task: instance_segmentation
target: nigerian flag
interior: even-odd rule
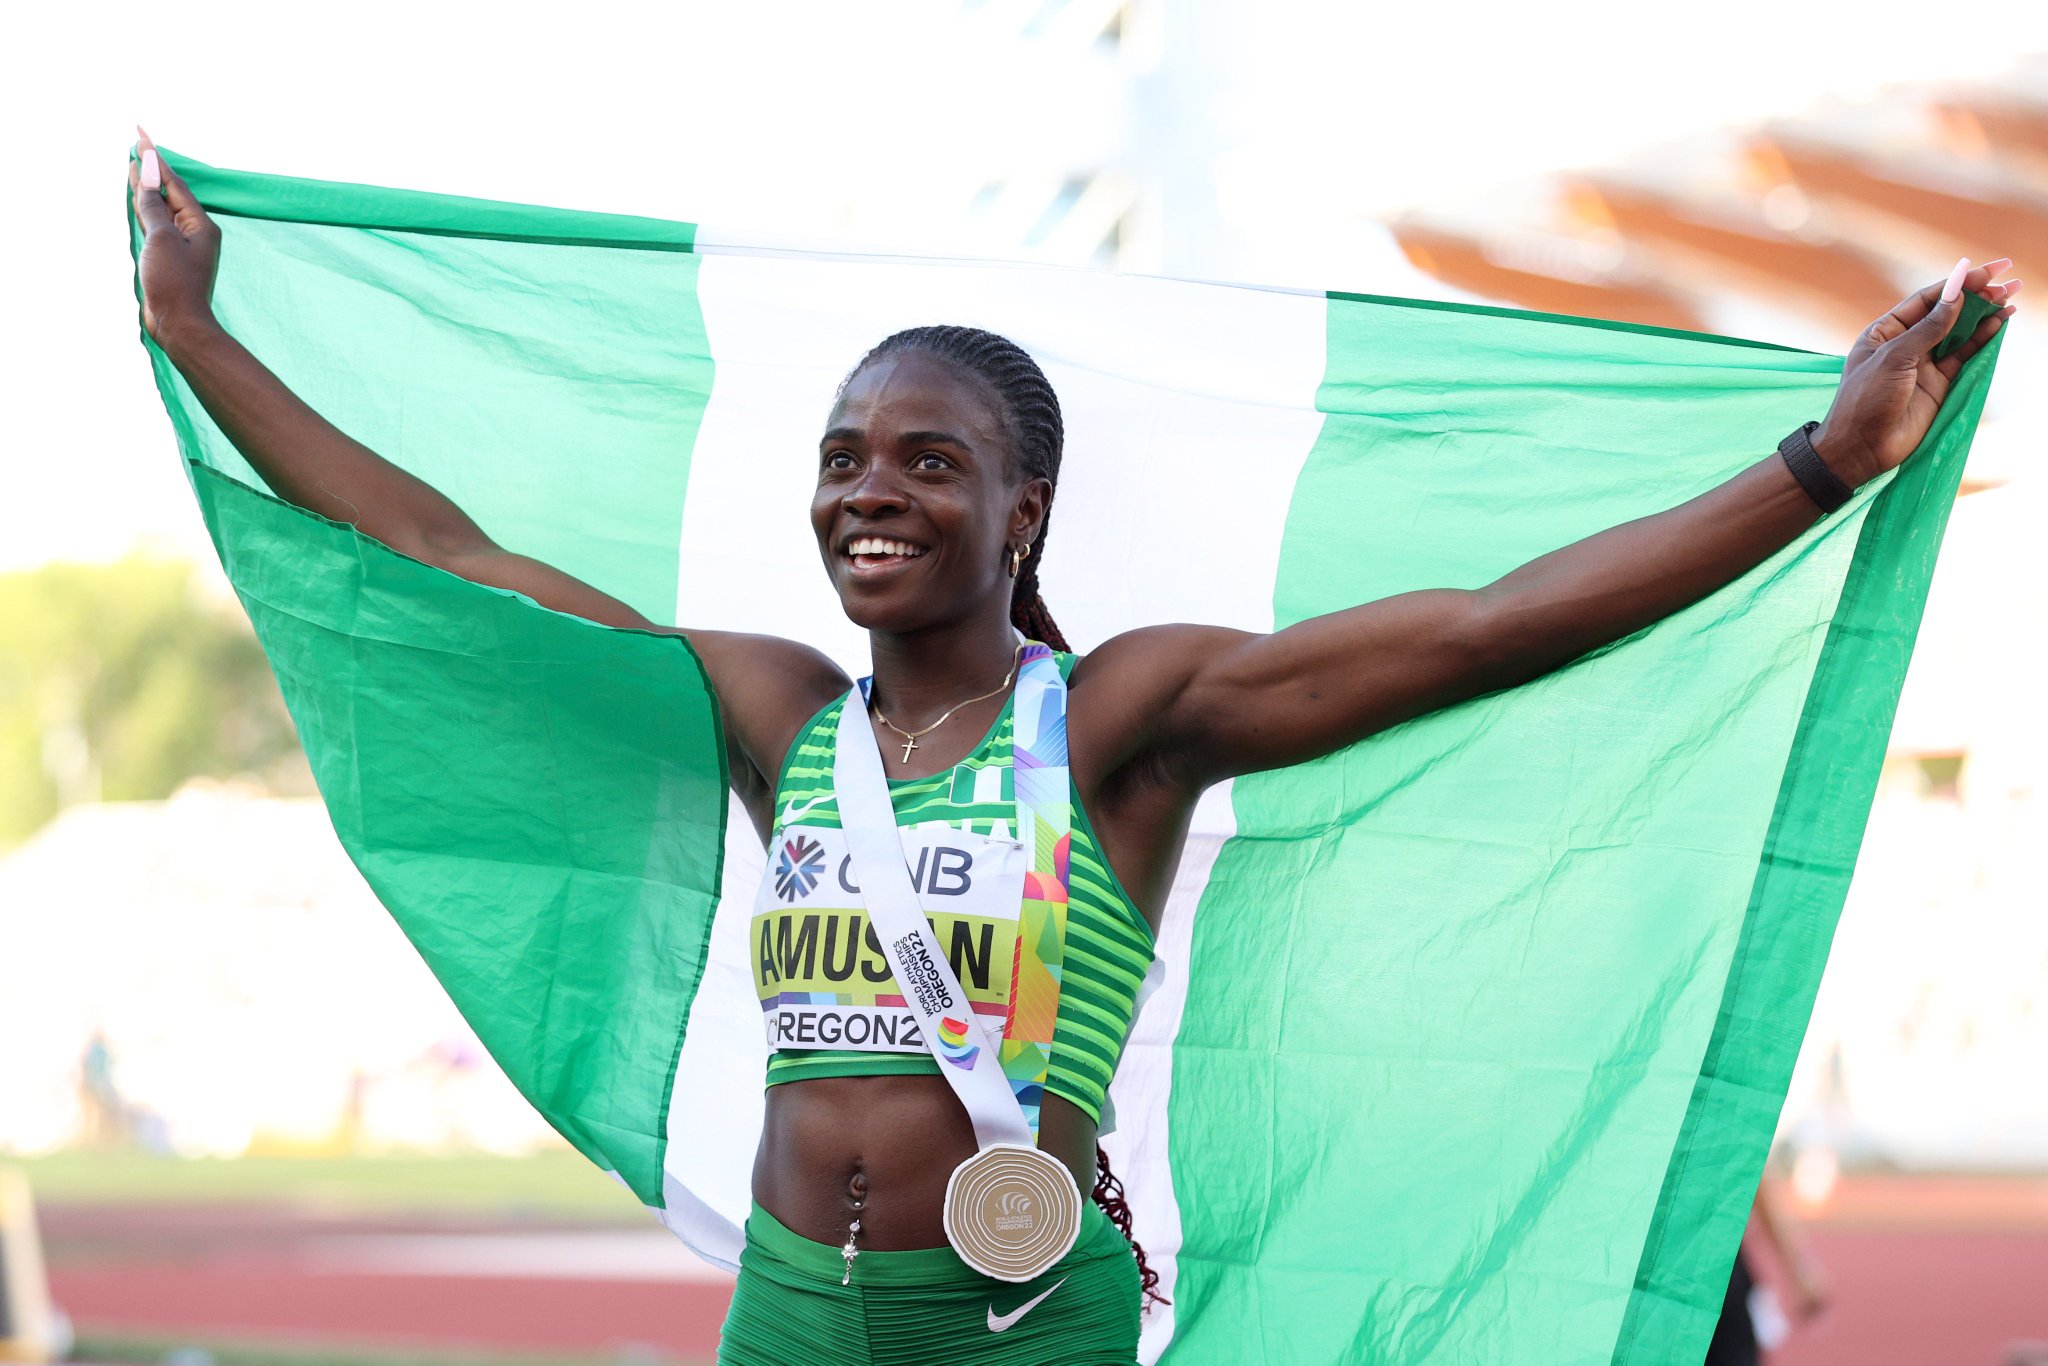
[[[1768,563],[1683,613],[1536,682],[1410,723],[1317,762],[1223,784],[1205,799],[1159,935],[1157,980],[1115,1082],[1112,1151],[1171,1306],[1147,1316],[1145,1357],[1175,1362],[1667,1363],[1698,1359],[1711,1330],[1853,865],[1938,544],[1997,345],[1965,368],[1920,454]],[[1079,649],[1138,625],[1181,619],[1262,630],[1411,588],[1480,585],[1565,542],[1671,505],[1733,475],[1830,402],[1839,358],[1693,334],[1496,309],[1231,287],[1061,269],[777,250],[689,225],[221,171],[171,156],[224,232],[217,314],[284,381],[352,436],[451,495],[498,543],[553,563],[664,621],[790,635],[865,673],[865,639],[839,615],[806,520],[818,436],[839,378],[877,339],[907,325],[966,322],[1010,335],[1040,360],[1066,406],[1068,448],[1042,585]],[[760,1115],[765,1051],[744,946],[760,848],[728,806],[717,700],[683,639],[602,627],[460,579],[272,498],[153,346],[154,371],[217,549],[271,657],[343,844],[507,1073],[554,1126],[712,1261],[736,1260]]]

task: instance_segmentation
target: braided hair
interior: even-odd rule
[[[872,348],[847,376],[848,381],[871,363],[893,354],[918,353],[946,361],[984,385],[992,394],[1017,469],[1024,479],[1043,478],[1056,487],[1065,432],[1058,398],[1042,370],[1026,351],[1005,337],[981,329],[954,325],[930,325],[899,331]],[[1049,509],[1014,580],[1010,620],[1026,636],[1064,652],[1070,649],[1040,596],[1038,570],[1049,525]]]
[[[1043,478],[1056,487],[1064,440],[1063,418],[1056,394],[1040,367],[1023,348],[999,334],[959,325],[929,325],[896,332],[871,349],[848,375],[841,388],[870,363],[891,355],[915,353],[946,361],[984,385],[993,395],[1016,468],[1025,479]],[[1049,525],[1049,509],[1017,574],[1012,592],[1011,621],[1025,636],[1065,653],[1071,650],[1041,598],[1038,570]],[[1169,1303],[1158,1291],[1159,1275],[1132,1236],[1132,1217],[1121,1182],[1111,1171],[1107,1152],[1097,1145],[1097,1179],[1091,1195],[1134,1249],[1142,1292],[1151,1301]]]

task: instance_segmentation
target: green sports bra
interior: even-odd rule
[[[1129,1032],[1139,990],[1155,953],[1151,930],[1110,869],[1079,799],[1073,801],[1063,965],[1045,1088],[1100,1121],[1108,1087]],[[888,783],[899,827],[941,824],[983,835],[1006,835],[1017,813],[1010,779],[1013,750],[1013,706],[1008,702],[981,744],[952,768],[926,777]],[[768,924],[757,914],[754,924],[753,976],[766,1010],[780,988],[831,986],[821,975],[838,976],[851,988],[893,993],[894,980],[870,931],[863,944],[858,924]],[[830,703],[806,725],[785,761],[775,795],[776,820],[770,839],[770,878],[778,876],[776,857],[786,821],[837,828],[832,769],[843,698]],[[939,1075],[930,1051],[880,1052],[784,1045],[769,1055],[766,1084],[856,1075]],[[1003,970],[1012,949],[996,943],[988,923],[935,923],[956,973],[968,988]],[[1057,654],[1061,677],[1070,676],[1076,656]],[[830,868],[810,871],[813,877],[832,877]],[[784,872],[802,878],[802,864]]]

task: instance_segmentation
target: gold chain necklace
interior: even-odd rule
[[[915,731],[906,730],[893,722],[876,706],[870,705],[875,718],[905,739],[901,762],[908,764],[913,751],[921,747],[917,743],[918,738],[936,729],[962,708],[997,695],[1010,687],[1024,646],[1020,644],[1013,653],[1009,670],[1000,684],[990,691],[955,705],[926,727]]]

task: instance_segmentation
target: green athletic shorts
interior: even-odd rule
[[[1058,1264],[1032,1283],[1012,1284],[988,1278],[968,1268],[951,1248],[859,1253],[849,1286],[840,1284],[846,1268],[838,1247],[801,1238],[756,1205],[747,1220],[739,1277],[721,1337],[719,1366],[1130,1366],[1135,1361],[1140,1315],[1139,1275],[1130,1246],[1097,1205],[1087,1202],[1076,1246]]]

